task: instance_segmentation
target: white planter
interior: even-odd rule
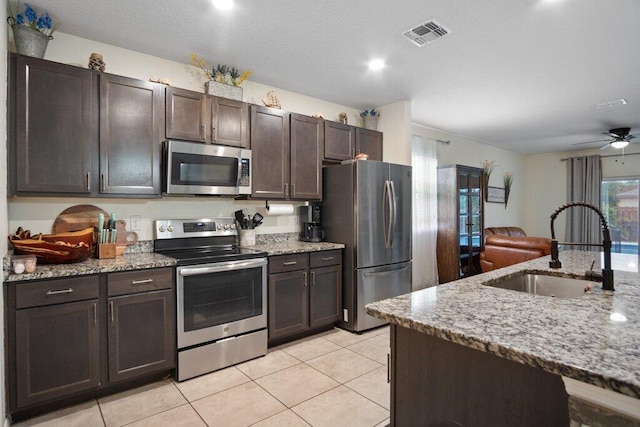
[[[373,130],[377,130],[377,128],[378,116],[364,116],[363,119],[364,128]]]
[[[216,96],[221,97],[242,101],[243,99],[243,90],[241,87],[217,82],[215,81],[207,81],[205,84],[205,93]]]

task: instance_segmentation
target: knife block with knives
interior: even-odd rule
[[[99,212],[98,219],[97,235],[96,242],[97,240],[96,257],[102,259],[116,258],[116,235],[117,235],[115,214],[111,213],[107,221],[106,228],[105,227],[105,215]]]

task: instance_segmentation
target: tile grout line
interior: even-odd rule
[[[193,410],[206,426],[208,426],[207,422],[203,419],[201,415],[194,406],[193,406],[191,401],[187,398],[174,381],[172,376],[170,379],[172,384],[173,384],[186,401],[187,403]]]

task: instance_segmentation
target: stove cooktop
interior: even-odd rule
[[[179,220],[156,220],[154,224],[155,230],[154,251],[176,259],[178,266],[222,262],[256,258],[267,257],[266,252],[239,247],[237,230],[234,218],[221,217],[219,218],[206,218]]]
[[[177,259],[177,266],[202,264],[259,258],[268,256],[266,252],[258,251],[245,248],[235,247],[227,249],[207,248],[193,250],[181,251],[183,250],[162,252],[162,254]]]

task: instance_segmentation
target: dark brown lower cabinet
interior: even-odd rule
[[[268,297],[269,305],[269,337],[272,339],[293,334],[304,331],[309,327],[308,305],[309,295],[307,278],[308,272],[304,270],[269,275],[269,293]]]
[[[175,367],[176,348],[175,337],[174,268],[156,268],[150,269],[45,280],[5,283],[7,380],[9,399],[8,411],[12,416],[17,413],[19,418],[36,414],[108,392],[116,387],[123,389],[129,384],[138,385],[155,374],[160,376]]]
[[[94,388],[100,385],[99,346],[99,327],[97,319],[97,299],[16,310],[16,348],[17,406],[25,406],[53,399],[73,393]]]
[[[166,290],[109,298],[109,308],[110,314],[108,331],[109,339],[109,381],[114,382],[162,369],[171,369],[174,365],[175,354],[173,316],[173,294],[171,290]]]
[[[561,376],[528,366],[407,328],[391,325],[391,426],[569,426],[568,398]]]
[[[342,269],[341,264],[318,268],[312,268],[310,271],[311,280],[309,304],[310,308],[309,313],[310,319],[309,323],[311,328],[333,323],[337,321],[339,317],[340,308],[338,304],[341,300],[340,295],[342,288]]]
[[[294,339],[306,333],[312,333],[316,329],[329,327],[337,321],[341,303],[342,281],[342,257],[341,250],[332,250],[319,252],[269,257],[269,269],[268,298],[269,302],[268,325],[270,344],[283,343],[287,338]]]

